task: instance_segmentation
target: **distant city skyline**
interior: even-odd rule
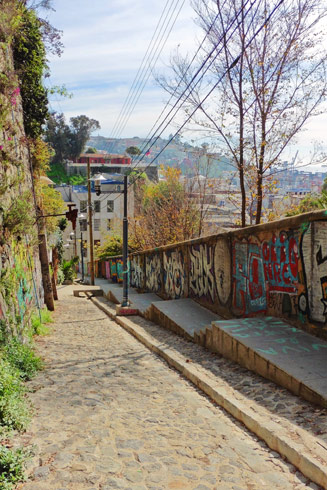
[[[62,41],[65,47],[61,58],[50,56],[51,78],[46,82],[48,86],[65,85],[68,91],[73,94],[73,99],[66,99],[56,95],[50,97],[50,109],[58,112],[63,112],[67,118],[81,114],[99,120],[101,128],[96,134],[107,137],[112,136],[112,130],[149,43],[166,2],[151,2],[147,0],[113,0],[109,2],[80,0],[77,9],[75,3],[62,0],[54,0],[53,4],[56,11],[47,14],[50,21],[55,27],[63,31]],[[146,137],[161,111],[167,98],[166,94],[156,83],[151,76],[121,137]],[[186,0],[172,32],[157,64],[156,71],[164,71],[169,63],[170,52],[178,45],[182,52],[194,53],[197,39],[202,39],[203,35],[193,21],[195,15],[188,0]],[[284,159],[291,161],[299,149],[297,162],[307,163],[313,146],[313,140],[319,140],[326,151],[325,138],[327,114],[312,119],[297,139],[297,143],[293,145],[285,152]],[[169,127],[162,137],[168,137],[168,133],[174,133],[174,127]],[[312,167],[313,171],[321,167]]]

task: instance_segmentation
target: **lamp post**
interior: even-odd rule
[[[77,256],[77,248],[76,235],[73,230],[70,235],[69,234],[70,238],[74,243],[74,255]]]
[[[123,177],[123,181],[119,181],[114,179],[107,179],[100,174],[99,174],[88,180],[94,181],[95,185],[96,194],[99,195],[101,194],[101,182],[108,184],[112,184],[116,186],[116,191],[121,192],[120,187],[123,183],[123,196],[124,200],[123,211],[123,300],[121,306],[125,307],[129,306],[128,293],[128,220],[127,213],[128,201],[127,197],[128,185],[128,178],[125,174],[120,176]],[[109,191],[110,193],[115,191]]]
[[[99,174],[91,178],[90,175],[90,162],[88,157],[87,169],[88,181],[88,215],[89,227],[90,249],[90,267],[91,285],[94,285],[95,281],[94,262],[94,253],[93,232],[92,213],[91,190],[91,183],[93,180],[95,187],[97,197],[101,194],[101,181],[106,180],[105,177]]]
[[[87,168],[88,190],[88,213],[89,229],[90,251],[90,274],[91,278],[90,279],[91,285],[94,285],[95,280],[94,267],[94,255],[93,232],[92,214],[91,191],[91,187],[90,164],[90,159],[88,156],[87,161]]]
[[[81,243],[80,247],[81,253],[81,259],[82,277],[82,282],[84,282],[84,250],[83,237],[83,233],[81,227],[83,219],[85,219],[85,217],[83,214],[79,214],[78,218],[79,218],[80,229],[81,239]]]
[[[127,197],[128,181],[128,177],[124,174],[124,188],[123,192],[124,200],[124,204],[123,227],[123,296],[122,307],[126,307],[129,306],[128,295],[128,228],[127,205]]]

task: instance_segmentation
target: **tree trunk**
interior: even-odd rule
[[[45,227],[44,223],[43,218],[39,218],[38,223],[39,254],[41,266],[42,279],[44,292],[44,297],[45,303],[49,311],[54,311],[54,300],[50,274],[47,247]]]

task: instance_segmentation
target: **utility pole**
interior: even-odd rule
[[[89,229],[90,251],[90,267],[91,285],[94,285],[95,281],[94,272],[94,256],[93,239],[93,235],[92,212],[91,192],[90,169],[90,157],[87,158],[87,159],[88,193],[88,213]]]
[[[81,258],[82,274],[82,282],[84,282],[84,255],[83,238],[83,234],[81,230]]]
[[[50,273],[49,266],[46,237],[46,233],[44,219],[42,215],[42,211],[38,207],[38,230],[39,250],[39,254],[41,266],[42,279],[44,292],[44,300],[47,307],[49,311],[54,311],[54,300],[53,291]]]
[[[128,295],[128,229],[127,206],[127,192],[128,188],[127,181],[127,177],[128,176],[124,175],[124,205],[123,228],[123,296],[122,307],[126,307],[129,306]]]

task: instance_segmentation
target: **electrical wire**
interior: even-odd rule
[[[111,132],[111,134],[115,134],[116,128],[125,109],[133,90],[134,90],[134,85],[136,85],[142,69],[143,65],[145,62],[147,56],[154,38],[159,27],[162,18],[167,7],[169,3],[169,0],[167,0],[156,27],[148,46],[145,54],[144,55],[140,65],[133,81],[123,105],[116,121]]]
[[[250,0],[247,1],[233,19],[233,20],[223,33],[218,41],[197,70],[190,81],[182,92],[169,112],[159,126],[156,131],[162,127],[168,117],[174,110],[177,107],[175,112],[156,137],[155,133],[151,138],[150,141],[155,137],[155,139],[147,149],[147,153],[152,148],[172,121],[187,99],[198,84],[203,80],[204,76],[220,54],[226,44],[231,38],[239,25],[238,23],[233,29],[232,33],[229,34],[229,38],[226,40],[226,36],[239,16]],[[217,48],[222,41],[224,41],[223,45],[216,54],[207,66],[206,65]],[[244,18],[248,14],[257,0],[254,0],[251,4],[248,10],[244,14]],[[145,157],[145,152],[138,162],[136,162],[136,167]],[[192,87],[192,85],[196,78],[201,73],[200,77]],[[183,101],[178,108],[177,106],[181,100]],[[205,71],[201,70],[206,66]],[[188,89],[189,93],[185,95]]]
[[[140,151],[141,151],[140,155],[143,154],[146,147],[150,142],[153,137],[149,138],[154,129],[167,108],[170,104],[171,101],[175,95],[180,86],[182,82],[182,76],[174,90],[169,99],[166,103],[165,106],[157,118],[144,140],[143,146]],[[214,18],[214,19],[199,46],[192,59],[185,70],[185,72],[190,70],[192,65],[203,46],[205,41],[209,34],[217,19],[219,15],[218,13]],[[138,159],[136,156],[136,163]]]
[[[275,6],[271,12],[266,18],[259,28],[255,32],[246,45],[243,50],[233,61],[227,68],[222,75],[206,95],[189,115],[184,122],[178,129],[175,133],[168,141],[160,151],[143,170],[143,172],[154,162],[177,135],[184,126],[188,123],[195,113],[201,106],[209,97],[215,89],[221,82],[226,75],[238,62],[241,57],[242,52],[246,50],[253,41],[258,34],[263,30],[272,17],[275,12],[284,2],[284,0],[280,0]],[[135,183],[141,176],[139,174],[129,185],[129,187]]]
[[[150,54],[147,60],[145,60],[145,65],[141,70],[141,74],[133,81],[132,88],[136,79],[137,81],[133,91],[127,97],[124,104],[125,108],[121,113],[115,125],[115,130],[112,131],[112,138],[116,138],[120,136],[128,121],[141,95],[154,67],[155,67],[161,53],[175,24],[181,10],[186,0],[182,0],[180,7],[179,4],[180,0],[176,0],[176,2],[160,39],[158,43],[158,46],[151,48]],[[174,14],[178,7],[179,6],[179,9],[170,26],[169,25]],[[165,20],[159,31],[159,36],[167,18],[167,14]],[[113,140],[108,152],[112,149],[114,143]],[[163,39],[169,27],[169,30],[164,40]],[[143,59],[141,65],[142,67]]]

